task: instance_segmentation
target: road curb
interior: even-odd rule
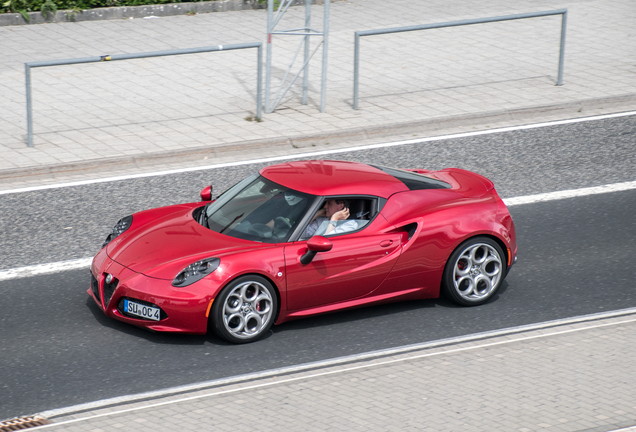
[[[89,171],[108,171],[114,169],[160,165],[163,161],[177,162],[200,161],[205,159],[211,163],[217,158],[231,156],[244,156],[268,150],[273,151],[289,151],[291,155],[297,149],[324,149],[334,145],[347,143],[353,145],[360,140],[378,139],[416,133],[420,136],[451,128],[460,128],[481,125],[485,128],[502,121],[513,121],[523,124],[547,118],[568,118],[588,116],[590,110],[603,109],[606,113],[628,111],[627,106],[636,104],[636,92],[617,96],[588,99],[578,101],[462,115],[450,116],[423,120],[335,130],[315,134],[288,136],[267,139],[249,140],[232,143],[128,156],[122,156],[40,166],[33,166],[0,170],[0,182],[20,181],[25,178],[49,177],[61,174],[65,175],[78,174]]]

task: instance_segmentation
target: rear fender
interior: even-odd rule
[[[432,172],[433,176],[452,185],[452,190],[454,190],[466,197],[479,197],[494,189],[494,184],[492,181],[481,175],[470,171],[457,168],[448,168],[444,170]]]
[[[410,201],[409,194],[398,194],[390,199],[385,209],[396,212],[391,215],[400,216],[401,223],[394,221],[395,228],[404,230],[404,235],[410,235],[408,230],[414,223],[418,226],[409,240],[403,244],[403,251],[392,271],[384,282],[373,294],[377,295],[391,291],[396,286],[406,289],[420,289],[421,298],[431,298],[438,297],[443,271],[448,259],[457,246],[467,239],[477,235],[493,236],[498,205],[494,195],[489,193],[477,198],[463,198],[453,194],[455,199],[451,201],[439,201],[430,208],[422,208],[417,205],[418,201],[397,203],[391,208],[392,199]],[[433,193],[442,196],[445,190],[422,191],[422,193]],[[408,218],[404,213],[409,207],[412,212]],[[420,212],[424,215],[413,216]]]

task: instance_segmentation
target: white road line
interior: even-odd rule
[[[478,131],[399,141],[387,143],[383,143],[320,151],[311,152],[249,160],[170,170],[113,177],[30,187],[0,191],[0,195],[13,194],[43,190],[69,187],[150,177],[230,167],[295,159],[321,156],[374,149],[416,144],[485,135],[532,129],[601,120],[636,115],[636,111],[627,112],[547,122],[527,125],[507,127]]]
[[[563,199],[630,190],[636,189],[636,181],[612,184],[602,186],[560,191],[533,195],[508,198],[502,199],[507,206],[512,206]],[[0,270],[0,281],[16,279],[40,275],[50,274],[70,270],[74,270],[84,268],[89,268],[92,261],[91,257],[52,263],[40,264],[5,270]]]
[[[559,191],[526,196],[508,198],[502,199],[507,206],[511,206],[535,203],[556,200],[600,194],[624,191],[636,189],[636,181],[628,182],[604,185],[600,186],[569,190]]]
[[[280,369],[273,370],[204,383],[209,387],[247,382],[260,378],[270,378],[287,374],[307,371],[312,369],[329,367],[344,363],[357,362],[361,360],[372,360],[369,364],[346,366],[335,370],[318,372],[307,375],[278,379],[270,382],[243,386],[235,389],[215,391],[201,395],[181,397],[173,400],[148,404],[141,406],[73,419],[40,427],[42,429],[109,416],[121,414],[209,397],[266,387],[380,366],[429,357],[451,354],[460,352],[561,335],[611,326],[636,322],[636,317],[617,322],[593,324],[578,328],[555,331],[465,347],[458,347],[434,352],[416,353],[419,351],[445,345],[461,343],[559,326],[636,314],[636,308],[589,315],[512,328],[419,344],[395,348]],[[191,391],[203,389],[192,385],[155,392],[105,400],[44,412],[38,415],[48,418],[56,417],[86,410],[94,410],[119,403],[128,403],[145,399],[174,395],[177,391],[182,393],[186,387],[192,387]],[[413,350],[413,354],[396,359],[382,360],[386,356],[406,353]]]
[[[34,265],[0,271],[0,281],[23,278],[28,277],[55,273],[64,271],[84,268],[88,269],[92,261],[92,257],[84,258],[59,262]]]

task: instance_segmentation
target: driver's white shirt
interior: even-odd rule
[[[355,220],[351,220],[337,221],[335,229],[326,235],[325,233],[330,221],[328,217],[318,217],[308,225],[306,229],[303,237],[307,238],[311,237],[315,235],[325,235],[327,236],[346,232],[355,230],[359,226]]]

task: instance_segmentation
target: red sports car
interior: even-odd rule
[[[340,161],[300,161],[269,166],[241,181],[213,200],[211,186],[201,192],[202,201],[142,211],[119,220],[92,262],[89,294],[109,317],[152,330],[204,334],[210,327],[219,336],[234,343],[251,342],[263,336],[273,325],[301,317],[385,302],[435,298],[443,292],[460,305],[479,305],[489,300],[497,291],[516,258],[517,248],[513,220],[490,180],[475,173],[455,168],[433,171],[418,169],[405,170]]]

